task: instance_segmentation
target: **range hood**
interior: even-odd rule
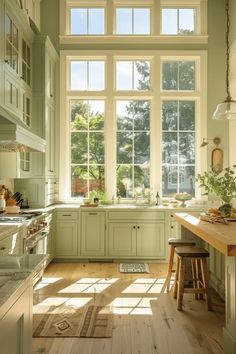
[[[45,147],[46,143],[45,140],[33,133],[28,129],[16,123],[16,120],[13,118],[12,120],[8,119],[7,115],[12,116],[1,107],[0,108],[0,151],[3,152],[45,152]]]

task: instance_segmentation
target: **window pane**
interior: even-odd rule
[[[134,133],[134,163],[137,164],[145,164],[149,163],[150,149],[150,139],[149,132],[139,133]]]
[[[162,192],[163,196],[172,196],[176,193],[178,192],[178,167],[176,166],[164,165],[162,169]]]
[[[131,130],[133,125],[133,111],[132,106],[130,110],[131,102],[129,101],[118,101],[116,105],[117,123],[117,129],[120,130]]]
[[[87,62],[85,61],[72,61],[71,64],[71,84],[70,86],[71,90],[87,90]]]
[[[71,196],[73,197],[84,196],[87,194],[88,190],[87,181],[88,175],[88,171],[86,166],[72,166],[71,169]]]
[[[179,34],[190,34],[195,32],[195,13],[194,9],[179,9]]]
[[[148,101],[141,101],[137,100],[137,101],[130,102],[130,106],[133,112],[134,116],[134,129],[137,130],[149,130],[150,128],[150,102]]]
[[[195,62],[191,62],[187,61],[185,62],[179,62],[179,89],[182,90],[195,90]]]
[[[145,192],[150,189],[150,170],[148,165],[146,166],[134,166],[134,190],[135,194],[140,194],[144,197],[146,195]]]
[[[132,71],[133,63],[130,61],[117,61],[116,64],[116,89],[119,90],[132,90]]]
[[[72,164],[83,164],[87,163],[87,156],[88,158],[87,151],[87,146],[88,142],[87,137],[87,133],[79,132],[81,133],[72,133],[71,136],[71,160]]]
[[[94,132],[89,134],[89,159],[90,159],[89,163],[92,164],[104,164],[104,133]]]
[[[179,104],[179,129],[182,130],[195,130],[195,102],[193,101],[181,101]]]
[[[150,9],[144,8],[136,8],[133,10],[134,22],[134,28],[133,33],[136,34],[150,34]]]
[[[177,9],[162,9],[162,28],[161,33],[164,34],[177,34],[178,32],[178,28],[177,13]]]
[[[178,110],[178,105],[177,101],[164,101],[162,107],[162,130],[173,131],[177,130],[177,126]]]
[[[119,34],[132,34],[132,9],[130,8],[119,8],[117,9],[116,10],[116,33]]]
[[[88,26],[87,21],[87,9],[83,9],[73,8],[71,10],[71,34],[75,34],[80,35],[87,34],[87,30]]]
[[[89,9],[89,20],[88,33],[97,35],[98,34],[104,34],[104,9],[100,9],[96,8],[97,9]]]
[[[137,61],[135,62],[134,63],[134,85],[133,89],[136,90],[149,90],[150,88],[150,62],[144,61]]]
[[[195,167],[193,166],[180,166],[179,171],[179,191],[182,192],[186,192],[192,195],[193,197],[195,194]]]
[[[132,163],[132,148],[133,146],[132,133],[128,132],[117,132],[117,163],[122,164]]]
[[[98,191],[105,191],[105,173],[104,166],[90,166],[89,169],[89,191],[95,190]]]
[[[195,162],[195,134],[193,133],[180,133],[179,136],[179,160],[180,164],[194,164]]]
[[[119,193],[122,198],[129,198],[133,196],[133,187],[132,183],[133,179],[133,170],[131,166],[127,166],[119,165],[117,167],[117,193]]]
[[[93,90],[97,91],[100,90],[104,90],[104,62],[98,61],[92,61],[90,62],[89,63],[89,90]]]
[[[170,62],[163,62],[162,69],[162,86],[163,90],[177,90],[178,88],[178,63],[173,61],[168,61]]]
[[[174,164],[178,163],[178,138],[177,133],[169,132],[165,132],[162,136],[163,141],[162,142],[162,161],[163,163]]]
[[[89,111],[89,126],[90,130],[103,130],[104,128],[104,107],[105,109],[104,101],[98,100],[90,100],[88,109]]]
[[[71,106],[71,131],[87,130],[88,126],[88,122],[87,105],[84,101],[72,101]]]

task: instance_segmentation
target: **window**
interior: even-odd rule
[[[150,9],[148,8],[117,8],[116,11],[116,34],[125,35],[145,35],[150,34]]]
[[[162,65],[162,90],[185,91],[195,91],[195,61],[164,61]]]
[[[187,192],[194,196],[195,192],[194,186],[195,168],[195,120],[196,122],[195,113],[195,101],[188,100],[190,101],[174,100],[176,101],[162,101],[162,163],[163,167],[162,176],[162,196],[170,196],[178,192]]]
[[[150,61],[116,61],[116,90],[140,90],[144,91],[150,89]]]
[[[150,101],[134,100],[132,101],[117,101],[116,106],[117,128],[117,190],[121,197],[128,198],[133,197],[138,193],[144,195],[146,190],[150,188]]]
[[[71,100],[70,105],[70,114],[71,120],[70,124],[71,138],[71,197],[83,196],[95,189],[96,190],[104,191],[104,118],[105,104],[103,100]]]
[[[22,78],[29,86],[30,84],[30,80],[31,62],[31,53],[30,48],[27,44],[23,38],[22,40]]]
[[[31,120],[31,102],[29,97],[24,93],[23,96],[23,122],[28,126],[30,126]]]
[[[11,19],[8,15],[5,15],[5,61],[17,74],[18,72],[18,59],[19,55],[18,40],[18,30],[15,25]]]
[[[70,15],[71,22],[70,25],[70,34],[75,35],[103,35],[104,33],[104,9],[102,8],[71,8]]]
[[[195,9],[193,8],[165,8],[161,10],[162,22],[162,27],[161,34],[170,35],[184,35],[193,34],[196,32],[195,17]]]
[[[104,61],[71,61],[70,88],[71,90],[75,90],[84,91],[82,90],[97,91],[104,90],[105,86],[104,81],[104,75],[105,65]]]

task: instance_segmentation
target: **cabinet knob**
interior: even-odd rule
[[[53,94],[50,94],[50,97],[53,98]]]
[[[171,226],[171,229],[175,228],[173,227],[175,226]]]
[[[5,63],[9,64],[9,60],[4,60]]]
[[[133,230],[134,229],[137,227],[133,226]]]
[[[0,250],[5,250],[6,248],[7,247],[4,246],[0,247]]]
[[[137,229],[140,229],[140,226],[137,226]]]

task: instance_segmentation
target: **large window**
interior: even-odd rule
[[[150,9],[148,8],[117,8],[116,11],[116,34],[125,35],[145,35],[150,34]]]
[[[116,90],[150,90],[150,61],[116,61]]]
[[[100,35],[104,34],[104,9],[102,8],[71,8],[70,13],[70,34],[75,35]]]
[[[105,103],[101,100],[72,100],[70,103],[70,112],[71,120],[70,124],[71,140],[71,197],[84,196],[94,189],[104,191],[104,121]]]

